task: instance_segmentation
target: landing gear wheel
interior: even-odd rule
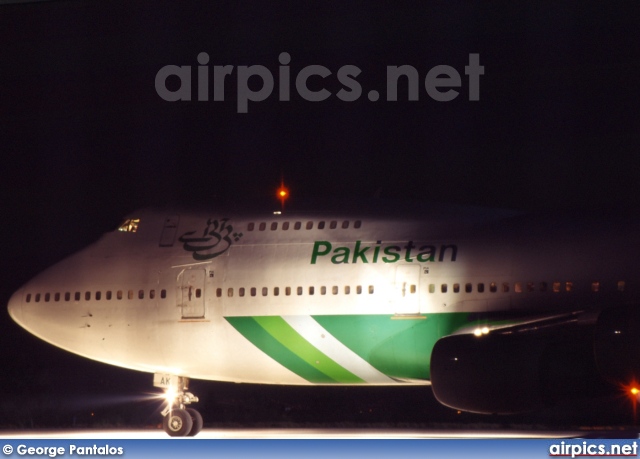
[[[192,408],[186,408],[187,413],[191,416],[193,426],[187,436],[194,436],[198,434],[201,430],[203,426],[203,419],[200,413],[196,410]]]
[[[174,409],[165,416],[163,422],[163,427],[166,433],[170,436],[185,436],[191,432],[194,424],[191,414],[183,409]]]

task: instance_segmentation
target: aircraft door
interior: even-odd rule
[[[178,282],[177,301],[182,310],[182,319],[205,318],[205,276],[206,270],[194,268],[183,270],[178,277]]]
[[[395,313],[404,315],[411,314],[419,314],[419,283],[420,265],[400,265],[396,267],[395,280]]]

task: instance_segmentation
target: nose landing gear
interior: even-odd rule
[[[198,434],[203,426],[203,421],[202,417],[198,411],[192,408],[186,408],[185,406],[198,401],[198,397],[187,391],[189,380],[187,377],[180,377],[172,375],[160,374],[154,374],[154,386],[166,389],[165,398],[167,402],[167,407],[160,413],[164,416],[163,423],[163,427],[166,433],[171,436],[194,436]]]

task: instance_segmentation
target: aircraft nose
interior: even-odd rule
[[[11,318],[18,324],[22,324],[22,315],[23,289],[20,289],[13,294],[10,299],[8,305],[8,311]]]

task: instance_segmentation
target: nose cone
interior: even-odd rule
[[[24,290],[20,289],[13,294],[9,301],[8,306],[8,310],[9,314],[14,321],[23,327],[23,310],[22,312],[23,304],[23,296]]]

